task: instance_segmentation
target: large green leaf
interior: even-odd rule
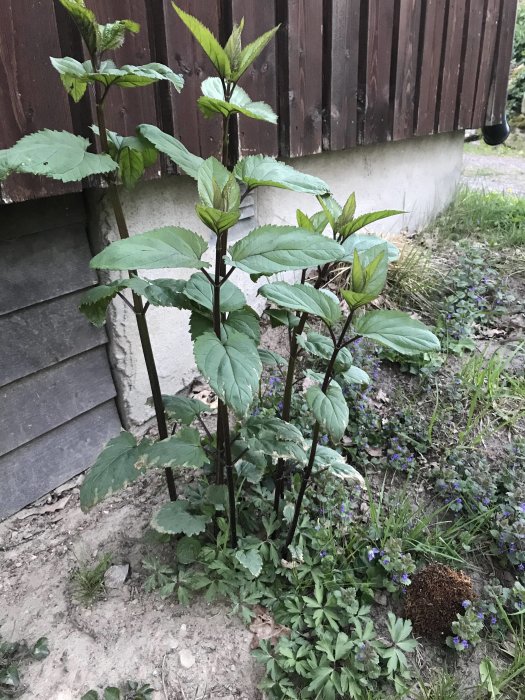
[[[365,482],[363,477],[355,468],[348,464],[343,456],[334,450],[323,445],[317,445],[316,452],[316,456],[314,462],[314,469],[321,471],[328,470],[329,473],[342,479],[352,480],[364,485]]]
[[[230,256],[226,258],[226,262],[254,276],[270,275],[284,271],[304,269],[328,263],[339,259],[342,254],[342,248],[334,241],[328,238],[306,230],[288,226],[275,226],[269,225],[256,228],[229,249]]]
[[[361,235],[355,234],[345,239],[342,245],[345,251],[345,255],[342,259],[342,261],[353,262],[355,249],[359,254],[382,243],[388,245],[388,256],[389,262],[395,261],[399,258],[400,252],[396,246],[387,240],[371,235]]]
[[[234,175],[251,189],[261,186],[271,186],[293,191],[317,195],[329,192],[329,187],[323,180],[302,172],[271,157],[262,155],[244,157],[234,168]]]
[[[147,124],[142,124],[137,127],[137,132],[154,145],[156,149],[169,157],[181,170],[192,178],[197,179],[198,170],[204,161],[201,157],[193,154],[178,140],[172,136],[161,131],[158,127]]]
[[[167,268],[200,268],[209,267],[209,264],[200,259],[207,248],[207,244],[200,236],[193,232],[182,228],[168,226],[124,239],[113,242],[91,260],[90,267],[97,269],[122,270]]]
[[[436,336],[421,322],[412,318],[408,314],[398,311],[378,310],[368,312],[358,319],[354,325],[354,331],[360,336],[371,339],[400,353],[409,355],[440,350],[440,343]]]
[[[168,418],[184,425],[190,425],[198,416],[204,412],[212,412],[211,407],[199,400],[188,397],[168,395],[163,395],[162,398],[166,414]],[[150,398],[147,403],[152,403]]]
[[[97,51],[99,39],[98,25],[94,13],[85,6],[84,0],[60,0],[60,2],[70,15],[75,23],[90,53],[93,54]]]
[[[325,393],[323,393],[320,386],[316,385],[309,387],[306,392],[306,400],[316,420],[320,425],[323,431],[329,434],[335,441],[339,441],[344,434],[349,420],[349,409],[341,388],[336,382],[332,381],[329,385]]]
[[[265,32],[265,33],[243,48],[240,54],[238,64],[232,72],[232,80],[237,81],[245,72],[261,53],[280,27],[279,25]]]
[[[333,341],[328,337],[322,334],[315,332],[309,332],[307,335],[303,334],[297,336],[297,342],[299,346],[309,353],[326,360],[330,359],[333,353],[334,347]]]
[[[206,79],[201,85],[203,96],[198,99],[198,104],[202,112],[206,117],[210,117],[216,114],[226,117],[235,113],[239,113],[254,119],[266,121],[272,123],[277,123],[277,116],[269,105],[263,102],[253,102],[246,92],[241,87],[236,86],[229,100],[225,99],[224,91],[220,78],[211,77]]]
[[[118,163],[121,178],[124,185],[129,188],[133,187],[142,175],[147,167],[154,164],[157,158],[157,150],[152,146],[150,142],[140,135],[136,136],[122,136],[107,129],[106,131],[108,142],[109,156]],[[93,125],[92,129],[99,136],[99,128]]]
[[[65,132],[53,131],[45,129],[22,138],[11,148],[2,152],[2,159],[8,171],[41,175],[64,182],[78,181],[91,175],[107,173],[115,170],[118,166],[108,155],[91,153],[86,150],[90,144],[88,139]]]
[[[344,382],[348,384],[353,384],[370,385],[370,377],[365,371],[358,367],[353,364],[350,368],[343,372],[341,376]]]
[[[204,532],[208,523],[211,522],[212,515],[195,514],[190,512],[190,505],[187,501],[179,500],[173,502],[169,502],[163,505],[160,510],[156,513],[151,522],[151,527],[158,532],[165,534],[183,534],[189,536],[196,535]]]
[[[83,96],[87,85],[96,82],[102,83],[106,88],[115,85],[122,88],[131,88],[149,85],[160,80],[168,80],[180,92],[184,83],[182,76],[174,73],[169,67],[159,63],[150,63],[139,66],[125,65],[119,68],[110,60],[102,61],[98,70],[94,70],[92,62],[88,60],[82,63],[70,57],[58,58],[51,57],[51,62],[53,66],[59,73],[66,89],[76,102]]]
[[[205,332],[197,338],[194,345],[194,351],[196,362],[198,368],[220,399],[224,401],[237,415],[242,416],[247,413],[258,391],[260,377],[262,370],[262,364],[258,354],[256,345],[248,336],[233,332],[229,334],[227,338],[219,340],[213,333]]]
[[[279,354],[271,350],[264,348],[259,348],[258,350],[263,366],[270,367],[283,366],[287,364],[287,360]]]
[[[192,275],[185,285],[184,293],[186,297],[203,308],[211,312],[213,309],[213,286],[203,273],[197,272]],[[220,294],[220,310],[225,313],[235,311],[242,308],[246,305],[246,299],[242,291],[235,285],[228,280],[221,285]]]
[[[124,19],[98,26],[98,32],[99,36],[98,43],[98,49],[101,53],[108,50],[114,50],[121,47],[124,42],[126,32],[130,32],[135,34],[140,31],[140,25],[137,23],[128,19]]]
[[[80,504],[83,511],[87,511],[108,496],[123,488],[134,481],[145,472],[135,466],[147,444],[145,443],[137,444],[135,437],[127,432],[122,432],[119,436],[110,440],[91,468],[87,473],[80,489]]]
[[[226,52],[209,29],[193,16],[185,12],[172,2],[173,7],[180,18],[193,35],[203,50],[212,62],[220,76],[227,79],[230,78],[231,72],[230,62]]]
[[[368,225],[376,221],[393,216],[402,214],[406,212],[398,210],[383,210],[364,214],[354,219],[343,227],[340,232],[345,238]]]
[[[288,310],[305,312],[323,319],[327,324],[332,325],[338,322],[341,317],[341,310],[335,296],[329,292],[316,289],[310,285],[297,283],[293,284],[282,282],[275,282],[264,285],[259,289],[259,293],[274,304]]]
[[[231,228],[237,223],[240,217],[241,213],[240,209],[226,212],[212,207],[208,207],[198,203],[195,208],[198,216],[205,225],[216,234],[218,235]]]
[[[181,468],[191,467],[196,469],[201,468],[207,463],[208,459],[202,447],[199,432],[191,428],[183,428],[174,436],[146,445],[136,463],[136,469],[147,469],[159,467],[170,468],[176,467]]]
[[[254,452],[263,454],[270,457],[274,464],[280,458],[292,459],[301,463],[306,462],[306,449],[307,445],[301,431],[295,426],[276,417],[263,416],[265,417],[249,417],[241,429],[241,437],[250,449],[250,455]]]

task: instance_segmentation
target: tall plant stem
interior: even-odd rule
[[[319,422],[316,422],[313,429],[312,440],[308,462],[303,475],[299,492],[294,511],[294,515],[287,536],[283,549],[284,555],[287,553],[288,548],[293,540],[300,516],[303,499],[310,479],[314,464],[317,450],[320,427]],[[354,310],[352,310],[347,318],[342,330],[336,343],[325,373],[321,389],[322,393],[326,393],[331,380],[338,354],[345,345],[344,339],[353,318]]]
[[[224,464],[226,468],[226,480],[228,492],[230,537],[231,547],[237,548],[236,501],[233,473],[233,461],[231,451],[231,444],[228,409],[225,403],[219,399],[217,414],[217,446],[216,469],[216,484],[224,484]],[[221,312],[220,301],[221,285],[227,275],[226,266],[224,260],[227,251],[228,231],[226,230],[217,236],[215,254],[215,272],[213,284],[213,325],[216,336],[221,339],[221,326],[225,316]],[[226,116],[223,120],[223,131],[222,164],[231,170],[234,164],[230,162],[229,133],[230,119]],[[229,102],[231,95],[231,87],[224,85],[225,100]]]
[[[132,291],[133,305],[140,341],[148,375],[160,440],[168,438],[168,430],[158,373],[154,357],[149,330],[146,318],[144,305],[141,297]],[[129,231],[117,187],[111,176],[108,176],[108,194],[115,218],[119,235],[121,239],[129,238]],[[103,101],[104,97],[100,83],[95,84],[97,121],[102,149],[105,153],[109,153],[108,141],[107,137]],[[172,501],[177,500],[177,494],[174,476],[171,468],[166,468],[165,473],[169,495]],[[130,270],[130,277],[137,271]]]

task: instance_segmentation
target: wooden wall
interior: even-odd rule
[[[119,432],[120,424],[115,402],[115,391],[105,347],[107,340],[104,330],[93,327],[78,310],[79,301],[85,290],[97,282],[96,274],[88,266],[91,255],[86,232],[86,219],[82,194],[74,194],[0,207],[0,278],[3,284],[0,299],[0,517],[5,517],[87,468],[107,441]]]
[[[240,150],[246,154],[261,151],[272,155],[297,156],[498,123],[504,115],[517,0],[180,0],[178,4],[201,19],[210,29],[224,39],[235,20],[246,18],[246,42],[280,21],[279,33],[241,82],[252,96],[270,103],[279,114],[279,127],[240,118],[239,129]],[[163,84],[132,90],[114,90],[108,100],[109,128],[131,135],[137,123],[151,122],[179,137],[192,152],[207,156],[220,151],[220,124],[199,114],[195,102],[200,93],[200,82],[211,73],[211,64],[172,10],[170,0],[87,0],[103,21],[129,16],[142,24],[142,33],[130,37],[115,59],[120,63],[164,62],[185,76],[186,84],[181,96]],[[3,115],[0,148],[8,147],[23,135],[45,127],[72,130],[90,137],[89,125],[94,121],[88,97],[76,106],[67,97],[47,57],[67,54],[83,60],[82,46],[67,13],[56,0],[6,0],[0,4],[0,111]],[[80,185],[67,185],[29,176],[16,176],[1,185],[0,196],[5,203],[78,190]],[[172,172],[171,166],[163,160],[162,173]],[[148,177],[157,177],[157,169],[151,169]]]

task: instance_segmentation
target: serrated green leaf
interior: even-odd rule
[[[326,360],[330,359],[334,350],[334,345],[332,339],[317,332],[309,332],[307,335],[303,334],[297,336],[297,341],[298,345],[309,353]]]
[[[110,495],[130,484],[143,474],[142,470],[136,468],[136,463],[145,447],[145,442],[138,445],[134,436],[127,432],[122,431],[119,436],[110,440],[86,475],[80,489],[80,502],[81,508],[85,512]]]
[[[370,377],[365,371],[360,368],[356,366],[352,366],[342,374],[342,377],[345,382],[349,384],[355,384],[370,385]]]
[[[212,318],[210,312],[200,312],[195,309],[191,311],[190,320],[190,332],[192,340],[195,341],[197,338],[205,333],[213,333],[214,331]]]
[[[368,338],[393,349],[402,354],[406,355],[438,351],[440,350],[440,343],[436,336],[421,322],[411,318],[408,314],[398,311],[378,310],[368,312],[359,318],[354,325],[355,332],[360,336]]]
[[[170,135],[165,133],[155,126],[147,124],[142,124],[137,127],[137,131],[159,151],[168,156],[182,171],[196,180],[199,168],[205,160],[201,157],[193,154],[177,139]]]
[[[323,180],[302,172],[271,157],[262,155],[246,156],[237,163],[234,169],[234,175],[251,189],[261,186],[271,186],[297,192],[319,195],[329,192],[329,187]]]
[[[242,34],[244,27],[244,18],[242,18],[239,24],[234,23],[232,31],[224,47],[224,49],[229,59],[232,73],[232,77],[239,67],[239,63],[242,50]]]
[[[344,226],[342,228],[339,232],[345,238],[374,222],[382,219],[397,215],[404,214],[404,211],[396,210],[382,210],[365,214],[364,214],[354,219]]]
[[[351,309],[356,309],[376,299],[382,291],[386,283],[388,268],[388,249],[386,243],[382,243],[365,251],[359,252],[354,249],[354,258],[352,266],[351,289],[347,290],[341,290],[341,294]]]
[[[167,395],[162,395],[163,402],[166,414],[169,419],[185,425],[189,425],[201,414],[205,412],[213,412],[210,406],[199,400],[188,397]],[[148,405],[152,403],[152,399],[148,399]]]
[[[268,316],[270,320],[272,328],[283,326],[290,328],[294,328],[298,326],[301,320],[292,312],[282,309],[267,309],[265,312]]]
[[[198,105],[205,117],[210,117],[216,114],[226,117],[232,114],[239,113],[253,119],[261,120],[276,124],[277,122],[277,116],[269,105],[263,102],[253,102],[246,92],[240,87],[236,85],[228,102],[226,99],[220,78],[209,77],[201,85],[203,96],[198,99]]]
[[[315,231],[314,225],[308,216],[303,212],[299,208],[296,211],[296,216],[297,226],[306,230],[313,232]]]
[[[85,6],[84,0],[60,0],[60,2],[70,15],[75,23],[87,47],[90,54],[94,54],[98,48],[98,25],[94,13]]]
[[[91,260],[90,266],[95,269],[126,270],[165,268],[198,268],[209,267],[209,264],[200,259],[207,248],[206,242],[197,234],[186,229],[169,226],[158,229],[113,242]]]
[[[238,210],[240,206],[240,189],[233,174],[214,157],[210,157],[202,163],[197,172],[197,179],[199,195],[203,204],[207,206],[227,212],[234,210]]]
[[[228,488],[224,485],[219,485],[213,484],[207,487],[206,494],[206,501],[214,506],[218,510],[224,510],[228,502]]]
[[[328,325],[333,325],[341,319],[341,311],[335,296],[326,291],[319,290],[307,284],[291,284],[284,282],[274,282],[262,286],[258,292],[271,302],[285,309],[304,312],[323,319]]]
[[[133,21],[126,19],[98,26],[98,35],[99,33],[98,48],[99,52],[101,53],[107,50],[113,50],[121,47],[124,42],[126,32],[137,34],[140,30],[140,25]]]
[[[185,296],[192,301],[205,309],[209,311],[213,311],[213,288],[210,282],[203,274],[198,272],[192,275],[186,284],[184,292]],[[220,302],[220,310],[225,313],[235,311],[242,308],[246,305],[246,299],[243,293],[238,287],[228,280],[221,285]]]
[[[12,689],[17,689],[20,685],[20,678],[17,666],[13,665],[10,665],[4,668],[0,668],[0,685],[6,686]]]
[[[324,264],[338,260],[342,253],[342,249],[336,242],[318,234],[291,226],[275,226],[269,225],[254,229],[246,236],[233,245],[229,250],[229,257],[225,258],[226,262],[254,276],[268,276],[279,272],[304,269]]]
[[[81,697],[81,700],[99,700],[99,696],[97,692],[94,690],[90,690]]]
[[[231,68],[229,59],[225,50],[219,43],[211,31],[196,18],[180,9],[176,4],[172,2],[173,7],[179,17],[190,31],[215,67],[219,75],[224,78],[229,79],[231,75]]]
[[[341,479],[353,481],[364,484],[364,478],[356,469],[346,462],[344,457],[334,450],[323,445],[317,445],[316,452],[316,456],[314,462],[314,469],[321,471],[328,470],[329,473]]]
[[[281,25],[277,25],[277,26],[269,30],[249,44],[241,51],[237,67],[232,69],[232,80],[238,81],[250,66],[254,62],[274,36]]]
[[[92,68],[90,61],[84,63],[90,81],[97,81],[107,87],[114,85],[123,88],[132,88],[144,86],[152,84],[162,80],[166,80],[173,85],[179,93],[182,89],[184,84],[184,80],[182,76],[173,72],[168,66],[155,62],[139,66],[131,65],[124,65],[119,68],[115,65],[113,61],[106,60],[101,62],[99,70],[95,72]]]
[[[273,351],[263,348],[259,348],[258,351],[263,366],[269,367],[282,366],[287,364],[287,360],[279,354]]]
[[[229,334],[228,338],[219,340],[213,333],[205,332],[197,338],[194,345],[194,351],[197,367],[220,399],[224,401],[237,415],[242,416],[247,413],[258,391],[260,377],[262,370],[262,364],[259,357],[256,344],[248,337],[242,334],[233,332]]]
[[[212,521],[211,515],[204,514],[194,514],[189,511],[190,505],[188,501],[179,500],[166,503],[161,508],[154,516],[151,522],[151,527],[158,532],[172,535],[181,534],[189,536],[197,535],[205,531],[207,524]]]
[[[145,169],[143,157],[141,152],[137,150],[128,147],[124,147],[119,151],[118,158],[119,170],[122,182],[126,188],[131,188],[139,181],[143,174]]]
[[[256,549],[250,549],[245,551],[241,550],[236,551],[235,556],[239,563],[251,573],[253,577],[258,577],[262,570],[263,561],[260,555]]]
[[[337,232],[336,222],[337,222],[342,213],[342,208],[333,197],[327,195],[317,196],[317,201],[321,204],[324,214],[334,233]]]
[[[200,469],[209,461],[202,447],[199,433],[196,429],[188,428],[183,428],[175,435],[153,443],[148,442],[142,447],[140,455],[135,464],[136,468],[142,471],[153,468],[189,468]]]
[[[52,131],[46,129],[21,138],[12,148],[3,151],[2,157],[7,171],[40,175],[65,182],[78,181],[91,175],[107,173],[114,170],[119,166],[106,154],[89,153],[87,149],[90,144],[88,139],[66,132]]]
[[[336,382],[332,381],[329,385],[325,393],[323,393],[320,386],[316,385],[308,388],[306,392],[306,400],[316,420],[320,425],[323,431],[329,434],[336,442],[340,440],[344,434],[348,424],[349,418],[349,409],[340,386]]]
[[[342,246],[345,251],[345,254],[341,261],[349,262],[353,262],[355,249],[360,253],[381,244],[386,244],[388,248],[388,258],[390,263],[399,259],[400,251],[395,245],[388,241],[379,237],[370,235],[352,235],[344,240]]]
[[[316,693],[326,688],[328,680],[331,676],[333,672],[333,668],[330,666],[319,666],[312,670],[312,676],[313,680],[309,683],[308,690],[309,692]]]
[[[232,332],[246,335],[258,345],[261,337],[260,318],[256,311],[247,305],[230,313],[223,325],[223,330],[227,336]]]
[[[184,536],[177,541],[176,546],[176,556],[179,563],[183,565],[187,565],[197,561],[202,547],[201,543],[196,538]]]
[[[261,453],[270,457],[274,464],[279,458],[292,459],[300,463],[306,463],[306,442],[300,430],[292,424],[275,417],[263,416],[265,417],[253,416],[248,418],[241,430],[241,436],[246,445],[250,448],[250,452]]]
[[[184,294],[186,282],[183,280],[168,278],[159,278],[152,280],[143,280],[147,283],[141,293],[152,305],[174,307],[181,309],[189,309],[190,307]]]

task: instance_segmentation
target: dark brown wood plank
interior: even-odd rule
[[[330,88],[326,107],[328,114],[328,145],[330,150],[339,150],[354,147],[357,143],[357,102],[358,80],[359,44],[359,35],[361,4],[360,0],[332,0],[331,15],[331,51]]]
[[[413,134],[414,118],[414,104],[417,76],[417,66],[420,35],[421,5],[420,0],[400,0],[397,46],[397,52],[394,103],[392,137],[395,140],[410,138]]]
[[[77,309],[84,292],[82,291],[0,317],[0,386],[2,386],[97,346],[104,344],[107,340],[105,330],[93,327]]]
[[[438,121],[438,131],[442,133],[454,130],[455,117],[458,100],[458,90],[461,68],[461,54],[463,42],[464,28],[467,0],[450,0],[445,37],[445,47],[441,93]]]
[[[79,223],[86,224],[86,215],[84,201],[82,195],[76,194],[72,194],[54,198],[47,198],[37,202],[33,201],[22,202],[10,205],[0,206],[0,240],[11,240],[19,237],[60,227],[71,226]]]
[[[422,48],[418,79],[419,83],[418,103],[416,109],[416,122],[415,135],[427,135],[434,132],[436,119],[437,102],[440,86],[440,74],[445,14],[446,5],[444,0],[429,0],[425,3],[424,22],[422,29]]]
[[[474,108],[470,128],[479,128],[485,124],[485,116],[489,97],[490,85],[495,56],[496,47],[500,16],[500,0],[487,0],[487,6],[484,19],[483,36],[474,104]]]
[[[390,114],[390,94],[394,14],[395,4],[394,0],[369,0],[368,7],[368,16],[366,102],[364,120],[364,143],[382,143],[391,137]]]
[[[185,85],[181,94],[172,93],[172,106],[174,117],[173,134],[181,140],[190,151],[204,157],[220,156],[222,144],[222,124],[219,118],[207,119],[201,114],[196,102],[202,93],[200,87],[203,80],[216,74],[214,67],[190,33],[177,16],[171,5],[171,0],[163,0],[165,9],[168,63],[175,72],[183,74]],[[178,6],[194,15],[216,35],[219,35],[220,17],[220,0],[209,0],[197,4],[189,0],[179,0]]]
[[[7,517],[91,466],[106,443],[120,432],[120,422],[115,404],[112,400],[80,416],[14,451],[0,457],[0,520]]]
[[[69,226],[21,237],[11,241],[0,241],[0,278],[5,286],[0,299],[0,315],[60,296],[89,286],[97,283],[97,275],[89,266],[91,254],[84,226],[80,224]]]
[[[23,2],[16,0],[3,0],[0,4],[0,112],[2,116],[2,127],[0,131],[0,149],[9,147],[23,136],[44,128],[71,130],[72,125],[67,96],[56,73],[49,60],[49,56],[60,56],[60,50],[53,3],[30,0]],[[80,183],[64,183],[41,177],[16,175],[7,179],[0,186],[1,200],[7,203],[81,190]]]
[[[126,64],[141,65],[152,61],[149,41],[148,22],[145,0],[90,0],[90,7],[95,13],[100,23],[110,22],[120,19],[131,19],[139,23],[141,28],[138,34],[127,34],[123,47],[107,54],[106,58],[113,60],[118,66]],[[136,126],[141,123],[157,123],[155,96],[155,85],[125,89],[111,87],[105,102],[105,108],[107,127],[121,134],[134,135]]]
[[[464,49],[464,57],[461,72],[461,82],[458,117],[455,127],[459,129],[469,128],[472,118],[481,45],[484,11],[484,4],[481,0],[471,1],[468,22],[465,27],[466,43]]]
[[[320,0],[288,0],[288,86],[289,108],[289,142],[290,156],[294,157],[319,153],[322,149],[322,103],[323,57],[323,8]]]
[[[0,455],[5,454],[65,423],[79,415],[113,398],[116,392],[110,370],[105,347],[98,347],[31,375],[0,389],[0,399],[3,409],[0,415]]]
[[[517,0],[502,0],[500,15],[498,36],[494,63],[489,90],[489,95],[486,112],[485,123],[489,125],[502,123],[505,116],[508,80],[512,50],[515,23],[517,8]]]
[[[248,93],[253,100],[267,102],[277,113],[278,109],[276,61],[276,39],[274,38],[267,46],[252,66],[241,79],[240,84]],[[244,16],[245,26],[243,34],[243,45],[246,45],[277,24],[274,2],[260,2],[260,0],[232,0],[232,14],[234,23],[239,23]],[[278,154],[278,126],[269,123],[240,116],[239,121],[239,134],[240,150],[243,155],[258,153],[274,156]]]

